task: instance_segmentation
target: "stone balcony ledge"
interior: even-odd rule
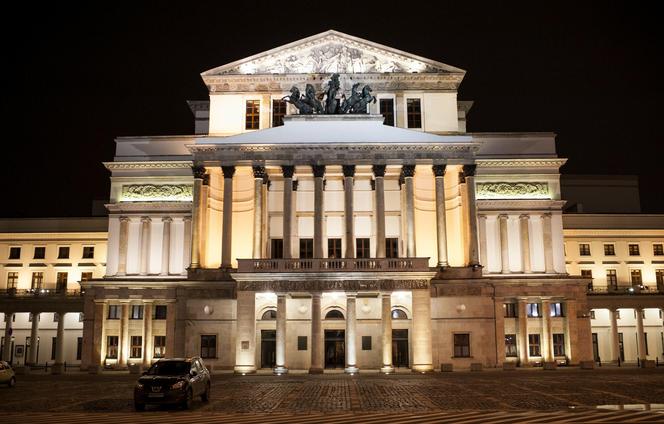
[[[310,272],[369,272],[412,271],[416,272],[429,271],[429,258],[425,257],[421,258],[372,258],[360,259],[356,258],[338,259],[323,258],[307,259],[238,259],[238,273],[247,273]]]

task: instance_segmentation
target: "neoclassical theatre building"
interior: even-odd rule
[[[572,241],[565,240],[559,169],[566,160],[557,156],[553,133],[467,133],[465,122],[472,103],[456,99],[466,71],[342,33],[329,31],[201,73],[209,92],[209,101],[189,102],[196,119],[195,135],[118,137],[114,160],[104,164],[112,176],[106,233],[99,235],[96,259],[84,259],[86,243],[80,244],[81,255],[48,263],[32,258],[32,249],[40,246],[38,229],[3,233],[0,241],[1,271],[7,275],[7,292],[0,302],[5,318],[3,357],[14,359],[17,344],[26,345],[25,364],[40,362],[40,354],[29,345],[46,331],[54,332],[52,358],[58,366],[74,353],[82,369],[142,367],[161,357],[200,355],[211,369],[250,373],[260,370],[322,372],[327,369],[392,372],[400,368],[424,373],[436,369],[569,364],[591,367],[602,353],[607,361],[618,355],[618,323],[591,309],[591,303],[612,313],[621,307],[649,310],[650,353],[646,352],[644,324],[641,313],[629,327],[627,361],[661,356],[663,295],[654,280],[664,278],[656,268],[664,236],[661,216],[652,217],[642,235],[593,227],[593,219],[575,221]],[[583,259],[565,257],[591,237],[598,244],[604,233],[611,244],[632,236],[647,256],[628,268],[645,268],[653,281],[649,289],[620,280],[637,291],[600,290]],[[61,269],[72,273],[64,293],[35,286],[34,271],[43,268],[52,274]],[[69,330],[62,318],[45,331],[33,317],[55,313],[61,318],[76,313]],[[42,242],[53,253],[70,244],[56,228]],[[590,325],[596,318],[600,336]]]

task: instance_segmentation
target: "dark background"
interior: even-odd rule
[[[217,2],[207,5],[172,7],[157,2],[138,5],[96,2],[92,5],[62,4],[43,6],[27,2],[23,9],[3,12],[2,175],[3,188],[0,216],[84,216],[90,214],[92,200],[108,198],[109,174],[100,162],[113,160],[115,136],[187,134],[193,133],[193,118],[184,100],[207,98],[207,91],[198,74],[206,70],[331,28],[468,70],[458,98],[476,101],[468,119],[468,131],[552,131],[558,134],[557,143],[559,154],[570,159],[563,173],[639,174],[643,212],[664,212],[661,122],[662,68],[661,15],[653,9],[609,1],[596,4],[557,5],[459,2],[424,5],[411,1],[395,3],[308,2],[300,5],[283,2]]]

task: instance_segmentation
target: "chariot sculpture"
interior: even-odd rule
[[[312,84],[307,84],[305,90],[305,95],[301,94],[299,87],[293,86],[290,90],[290,95],[286,96],[281,99],[290,103],[298,109],[299,114],[305,115],[316,114],[366,114],[370,103],[376,103],[376,97],[371,94],[372,90],[369,85],[365,85],[360,92],[358,89],[361,83],[355,83],[352,88],[350,97],[347,98],[343,93],[339,98],[338,93],[340,90],[339,74],[335,73],[331,77],[324,91],[317,95]]]

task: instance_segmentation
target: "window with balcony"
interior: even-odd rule
[[[664,256],[664,245],[662,244],[653,244],[653,255],[656,256]]]
[[[590,244],[584,243],[580,243],[579,246],[579,255],[582,256],[590,256],[591,254],[590,248]]]
[[[613,244],[604,244],[604,255],[607,256],[615,256],[615,245]]]
[[[63,291],[67,289],[68,277],[68,273],[66,272],[57,272],[56,277],[56,291],[59,292]]]
[[[379,104],[380,112],[384,117],[384,125],[393,126],[395,122],[394,117],[394,99],[380,99]]]
[[[356,241],[356,257],[359,258],[370,258],[370,239],[368,238],[357,238]]]
[[[386,248],[385,250],[386,254],[386,258],[398,258],[399,256],[398,238],[386,238],[385,240]]]
[[[91,272],[82,272],[81,275],[81,281],[88,281],[92,280],[93,276],[93,273]]]
[[[260,100],[247,100],[246,103],[245,126],[245,129],[250,130],[255,130],[259,129],[260,125]]]
[[[299,257],[302,259],[309,259],[313,258],[313,239],[300,239],[299,242]]]
[[[606,272],[607,284],[608,288],[616,290],[618,285],[617,278],[617,271],[614,269],[607,269]]]
[[[271,239],[270,248],[270,255],[271,259],[281,259],[284,257],[283,252],[283,239]]]
[[[328,241],[328,258],[333,259],[338,259],[342,258],[341,249],[341,239],[337,238],[329,238]]]
[[[16,288],[18,283],[18,272],[8,272],[7,275],[7,286],[6,286],[8,290]]]
[[[43,286],[43,279],[44,273],[42,272],[33,272],[32,274],[31,287],[32,290],[40,290]]]
[[[407,128],[422,128],[422,119],[421,104],[421,100],[413,98],[411,99],[407,99]]]
[[[274,127],[283,126],[284,122],[283,121],[284,116],[286,116],[287,112],[287,101],[278,99],[272,99],[272,126]]]
[[[638,244],[629,244],[628,247],[628,251],[630,256],[638,256],[640,255],[640,251],[639,246]]]
[[[633,269],[630,271],[631,281],[632,285],[641,285],[642,283],[642,274],[640,269]]]
[[[658,287],[659,288],[663,287],[664,283],[664,269],[656,269],[655,271],[656,283]]]

